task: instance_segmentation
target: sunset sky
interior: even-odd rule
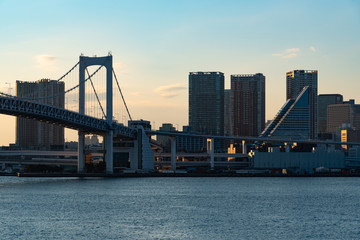
[[[266,77],[266,120],[272,119],[285,101],[286,72],[295,69],[318,70],[319,94],[332,93],[344,94],[344,99],[354,98],[359,104],[360,74],[360,1],[353,0],[329,1],[272,1],[260,0],[250,1],[176,0],[81,1],[51,0],[37,1],[0,0],[0,91],[8,92],[11,85],[13,94],[16,80],[33,81],[43,78],[57,79],[77,62],[81,53],[87,56],[104,56],[111,52],[114,59],[114,64],[124,95],[133,118],[149,120],[157,130],[162,123],[173,123],[176,128],[188,124],[188,73],[194,71],[222,71],[225,75],[225,87],[230,88],[230,74],[244,74],[263,73]],[[1,115],[1,130],[0,146],[15,142],[15,117]],[[77,140],[74,132],[66,131],[66,140]]]

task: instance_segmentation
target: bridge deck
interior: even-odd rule
[[[0,113],[10,115],[32,119],[73,129],[78,130],[82,132],[103,135],[112,130],[114,131],[114,135],[118,135],[129,138],[135,138],[136,132],[134,129],[126,127],[120,124],[113,123],[110,127],[107,121],[78,113],[54,106],[20,99],[0,96]]]

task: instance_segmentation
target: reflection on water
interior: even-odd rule
[[[179,239],[315,239],[358,238],[360,218],[358,212],[360,208],[360,189],[357,178],[137,178],[122,179],[34,178],[0,177],[0,213],[1,239]]]

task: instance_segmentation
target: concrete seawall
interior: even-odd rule
[[[305,174],[275,174],[253,173],[125,173],[113,174],[91,173],[85,173],[81,174],[77,173],[72,174],[54,173],[18,173],[17,176],[20,177],[67,177],[90,178],[131,178],[154,177],[360,177],[360,173],[327,173]]]

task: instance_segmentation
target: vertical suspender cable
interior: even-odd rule
[[[99,99],[96,91],[92,81],[90,77],[90,75],[87,68],[86,67],[86,71],[89,77],[90,82],[93,89],[98,102],[102,111],[104,117],[106,120],[106,116],[103,108]]]
[[[118,80],[117,79],[116,75],[114,71],[114,69],[112,69],[113,73],[114,76],[118,87],[118,89],[120,93],[125,106],[126,110],[131,121],[132,121],[132,119],[126,103],[121,90],[119,84]]]

